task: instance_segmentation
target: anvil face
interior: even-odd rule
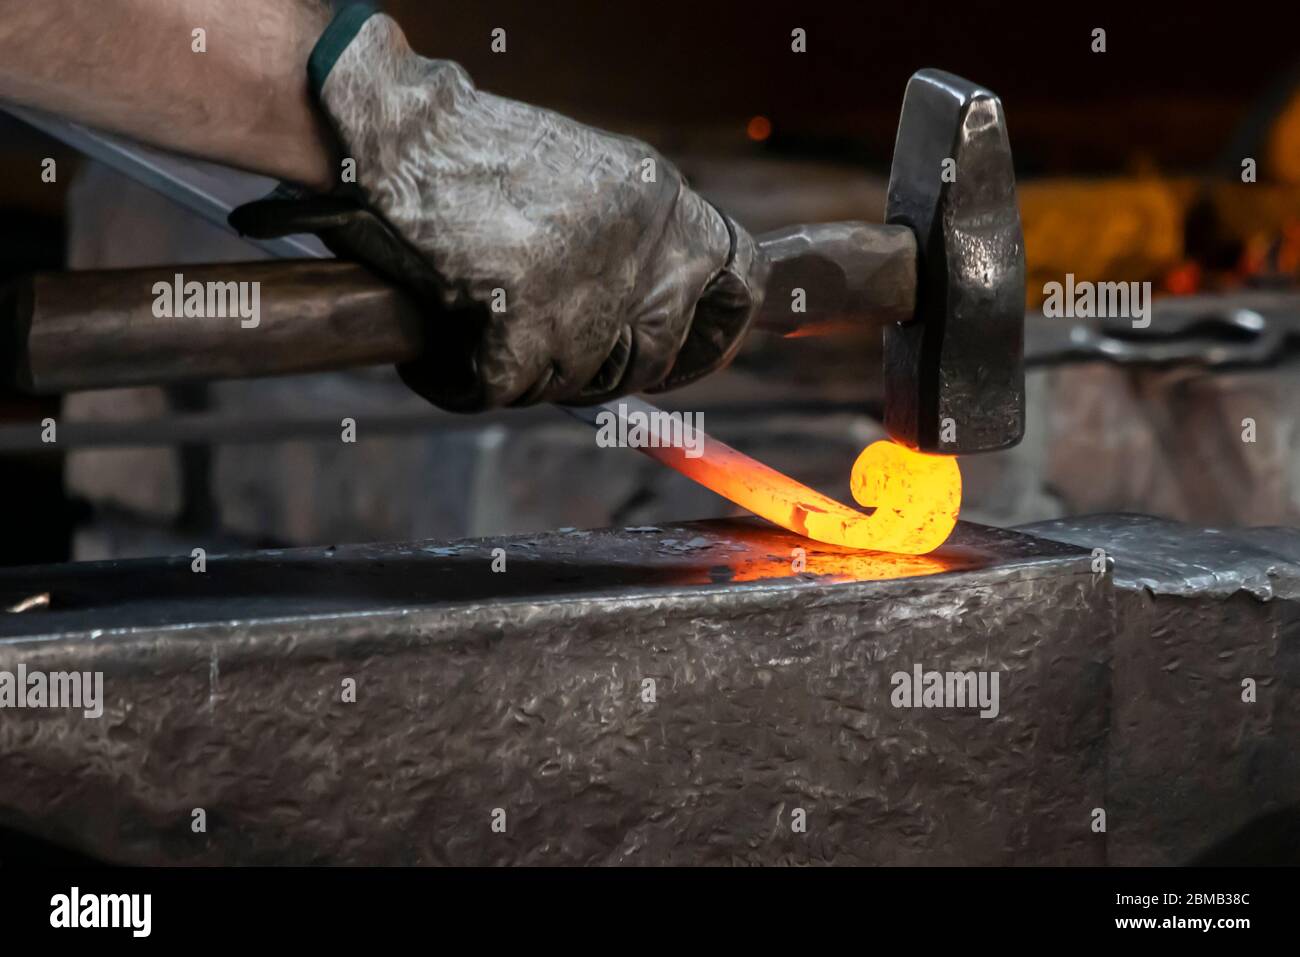
[[[528,536],[440,543],[381,544],[277,550],[206,556],[207,571],[196,573],[190,557],[88,563],[0,570],[0,600],[6,607],[39,592],[50,594],[49,608],[36,614],[0,616],[0,638],[161,628],[235,622],[252,626],[258,621],[324,615],[338,617],[494,602],[620,599],[655,595],[667,589],[709,598],[723,605],[753,586],[818,589],[833,583],[867,583],[941,575],[994,576],[1041,565],[1055,567],[1070,555],[1070,547],[962,522],[944,547],[923,557],[867,552],[821,544],[751,518],[656,527],[560,531]]]

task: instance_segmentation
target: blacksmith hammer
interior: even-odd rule
[[[937,454],[967,454],[1006,448],[1020,441],[1024,428],[1024,253],[1010,149],[1001,104],[995,95],[961,78],[934,69],[913,75],[906,88],[889,183],[885,225],[853,222],[795,226],[758,237],[772,270],[756,327],[780,333],[832,322],[884,330],[885,428],[893,439],[914,449]],[[56,393],[94,388],[293,373],[407,361],[425,349],[420,305],[358,264],[332,260],[282,261],[42,274],[19,280],[1,293],[13,332],[0,367],[20,389],[36,393]],[[260,283],[256,332],[237,316],[221,319],[156,316],[154,287],[181,273],[186,284]]]

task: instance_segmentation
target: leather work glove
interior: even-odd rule
[[[338,255],[363,261],[416,294],[429,307],[426,356],[398,368],[406,384],[438,406],[460,412],[546,401],[586,405],[632,392],[674,389],[724,366],[732,359],[761,299],[767,265],[749,234],[688,188],[679,172],[646,144],[591,128],[546,110],[479,91],[459,64],[415,55],[394,19],[354,5],[341,10],[317,43],[308,63],[309,81],[348,158],[355,159],[356,186],[343,184],[329,195],[294,199],[272,197],[235,209],[229,220],[241,233],[261,238],[313,231]]]

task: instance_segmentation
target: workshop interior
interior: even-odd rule
[[[1300,47],[1270,20],[1184,6],[1166,12],[1043,5],[1018,10],[947,4],[461,4],[384,0],[416,54],[458,62],[477,87],[645,142],[753,240],[765,288],[733,358],[685,386],[582,405],[534,403],[464,414],[434,406],[395,369],[448,349],[419,292],[311,235],[241,236],[227,217],[276,188],[275,178],[151,146],[23,103],[0,101],[0,463],[5,505],[0,550],[0,845],[0,860],[149,865],[1277,865],[1300,857],[1300,84]],[[192,315],[185,306],[188,284],[258,284],[261,315]],[[85,707],[56,700],[71,675]]]

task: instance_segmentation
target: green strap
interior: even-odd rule
[[[377,10],[371,5],[364,3],[352,3],[341,8],[317,41],[309,57],[307,67],[310,87],[318,99],[325,81],[338,59],[360,30],[362,26]]]

